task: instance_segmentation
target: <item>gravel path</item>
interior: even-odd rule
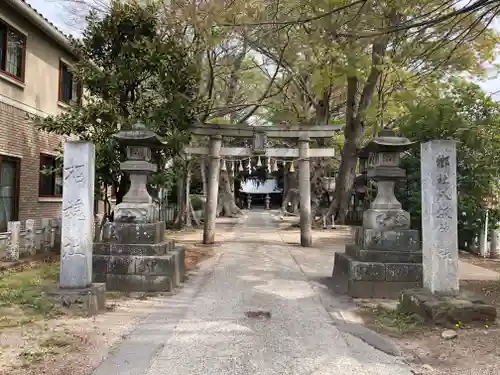
[[[307,250],[284,243],[271,213],[251,211],[234,229],[237,234],[233,240],[224,241],[218,249],[218,254],[209,262],[205,262],[198,276],[191,279],[177,295],[166,298],[113,352],[95,371],[93,375],[178,375],[200,374],[262,375],[266,374],[315,375],[329,374],[336,375],[410,375],[412,370],[395,358],[377,350],[339,328],[339,321],[333,318],[329,308],[341,302],[330,296],[326,306],[324,296],[310,276],[313,265],[307,262]],[[255,316],[256,311],[270,312],[271,317]],[[331,271],[332,265],[320,264],[318,268]]]

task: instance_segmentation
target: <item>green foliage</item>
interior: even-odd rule
[[[191,203],[194,211],[198,211],[203,209],[203,205],[204,205],[202,200],[199,196],[195,195],[194,195],[192,196],[191,197]]]
[[[402,334],[410,331],[420,326],[424,323],[423,319],[417,315],[408,313],[402,309],[400,305],[397,306],[396,309],[388,309],[381,305],[377,305],[372,311],[375,317],[374,322],[378,325],[386,328],[393,329],[397,330],[397,332]]]
[[[254,32],[257,36],[251,46],[266,56],[273,56],[275,62],[281,61],[283,66],[278,84],[284,83],[285,88],[282,93],[274,98],[272,107],[267,113],[270,122],[284,121],[308,123],[315,123],[319,109],[326,107],[317,105],[328,101],[328,114],[322,119],[331,124],[345,118],[345,104],[348,94],[346,85],[348,77],[356,77],[358,87],[356,100],[360,100],[361,93],[367,86],[370,99],[360,108],[365,128],[373,130],[370,135],[377,133],[377,129],[399,117],[405,111],[405,104],[434,92],[445,78],[456,73],[465,71],[477,75],[484,74],[485,63],[494,61],[495,52],[500,40],[498,32],[488,26],[491,17],[481,12],[473,12],[427,27],[415,28],[385,35],[378,34],[371,37],[355,37],[364,30],[378,30],[408,23],[412,20],[427,21],[436,18],[453,9],[451,2],[445,5],[442,0],[377,1],[363,2],[325,17],[317,17],[328,9],[356,2],[352,1],[289,1],[284,5],[272,0],[264,0],[266,7],[257,14],[266,19],[273,17],[282,21],[293,19],[318,18],[305,24],[269,24],[256,26]],[[372,53],[374,45],[386,42],[382,62],[374,62]],[[377,71],[379,75],[374,86],[368,84]]]
[[[466,241],[470,244],[474,234],[478,234],[481,222],[484,218],[484,198],[497,195],[499,190],[500,160],[500,104],[495,102],[475,84],[457,80],[452,82],[451,86],[443,95],[421,100],[410,106],[407,115],[400,124],[400,133],[414,141],[424,142],[434,139],[455,139],[457,143],[457,170],[459,226],[459,241],[462,246]],[[408,172],[408,182],[405,193],[399,195],[403,203],[418,223],[420,219],[420,156],[418,146],[403,158],[403,166]],[[500,216],[498,210],[494,208],[491,212],[491,226],[493,227]]]
[[[175,28],[160,22],[156,5],[147,4],[112,2],[108,13],[101,16],[91,12],[87,19],[87,27],[81,40],[74,41],[74,50],[79,59],[73,68],[76,79],[84,88],[84,96],[82,101],[75,100],[67,112],[59,115],[34,120],[41,129],[63,135],[77,135],[80,139],[93,141],[96,147],[96,175],[99,183],[117,186],[121,176],[119,161],[123,154],[112,137],[119,129],[130,128],[135,122],[140,121],[164,138],[168,145],[155,158],[155,162],[162,168],[167,157],[176,155],[189,138],[185,130],[195,121],[199,110],[198,93],[199,73],[193,56],[184,39],[176,33]]]

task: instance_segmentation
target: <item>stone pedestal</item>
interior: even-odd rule
[[[485,303],[478,297],[464,291],[458,292],[453,295],[448,295],[434,294],[426,289],[404,290],[400,298],[401,307],[404,311],[417,314],[424,318],[426,321],[441,325],[454,327],[458,322],[465,323],[471,323],[490,324],[495,322],[497,313],[495,307]]]
[[[67,308],[81,312],[83,312],[90,316],[98,314],[106,309],[106,288],[104,284],[95,283],[86,288],[63,289],[51,290],[47,291],[47,294],[53,297],[58,303]]]
[[[151,147],[162,147],[162,143],[156,134],[144,128],[141,124],[137,124],[132,131],[122,131],[115,135],[118,141],[127,146],[127,160],[121,163],[121,169],[129,173],[131,181],[131,187],[120,204],[115,207],[115,222],[106,223],[103,229],[103,237],[102,242],[94,244],[93,269],[93,281],[105,283],[107,290],[131,292],[162,292],[171,291],[183,281],[185,272],[184,257],[184,249],[175,248],[173,241],[165,240],[165,223],[158,221],[158,211],[156,206],[152,203],[146,187],[147,176],[156,170],[156,166],[151,163]]]
[[[392,131],[383,130],[380,137],[374,139],[361,153],[370,153],[371,163],[367,173],[367,177],[377,182],[377,196],[371,204],[370,208],[363,213],[363,226],[356,229],[355,244],[346,245],[345,253],[336,253],[332,277],[336,290],[355,298],[398,298],[401,292],[406,289],[422,287],[422,257],[418,231],[410,229],[410,214],[403,210],[400,203],[394,195],[394,185],[397,180],[405,177],[405,171],[398,167],[400,160],[400,153],[412,144],[405,138],[396,137]]]
[[[422,254],[420,250],[419,234],[417,230],[405,229],[398,229],[383,231],[358,227],[356,230],[355,243],[346,245],[346,253],[336,253],[333,272],[333,281],[338,292],[345,293],[354,298],[398,298],[401,292],[406,289],[420,287],[422,283]]]
[[[160,292],[171,291],[182,283],[185,276],[184,249],[175,247],[173,241],[164,240],[164,222],[138,224],[128,223],[106,223],[103,233],[109,233],[109,237],[104,238],[105,242],[96,243],[94,247],[93,268],[94,272],[93,277],[94,282],[100,282],[105,283],[108,290],[132,292]]]

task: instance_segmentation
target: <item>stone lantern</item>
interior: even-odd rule
[[[392,130],[383,129],[379,136],[366,145],[360,154],[369,155],[368,159],[367,178],[377,182],[377,194],[370,206],[363,214],[363,225],[356,228],[355,243],[346,245],[346,253],[336,253],[334,267],[332,276],[334,284],[339,291],[348,293],[352,298],[398,298],[402,290],[413,288],[419,288],[422,284],[422,256],[419,231],[410,229],[410,216],[408,212],[403,210],[401,204],[394,195],[395,182],[405,178],[405,171],[399,167],[401,153],[409,149],[414,144],[406,138],[396,136]]]
[[[370,209],[366,210],[363,215],[363,226],[370,229],[387,230],[398,228],[409,228],[410,224],[410,217],[409,213],[403,210],[401,204],[395,196],[394,191],[395,183],[399,180],[404,179],[406,175],[404,170],[399,167],[400,163],[400,154],[410,148],[414,144],[406,138],[397,137],[393,131],[388,129],[381,130],[380,136],[372,140],[364,149],[369,155],[370,162],[367,171],[367,178],[373,180],[377,185],[377,195],[371,204]]]
[[[139,123],[130,130],[121,131],[114,135],[118,142],[126,147],[126,160],[120,164],[121,170],[130,174],[131,186],[121,202],[114,209],[114,221],[104,224],[102,241],[94,243],[93,268],[93,282],[106,283],[106,289],[130,292],[158,292],[171,291],[183,281],[185,272],[184,261],[184,249],[175,247],[174,241],[165,238],[165,223],[159,220],[158,210],[148,192],[147,187],[148,176],[156,170],[156,165],[151,162],[152,150],[163,146],[159,136]]]
[[[158,211],[156,205],[152,204],[152,199],[147,190],[147,182],[149,175],[157,171],[157,166],[151,162],[152,149],[163,147],[162,140],[158,135],[148,129],[141,123],[136,123],[132,130],[123,130],[114,135],[118,142],[126,147],[126,153],[127,159],[119,165],[121,170],[129,174],[130,178],[130,188],[123,198],[122,202],[115,207],[114,212],[114,218],[116,222],[152,223],[158,221]]]
[[[254,132],[253,140],[252,145],[252,150],[253,154],[257,155],[261,155],[266,153],[266,147],[267,137],[265,132],[260,131],[258,132]]]

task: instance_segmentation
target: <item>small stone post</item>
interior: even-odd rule
[[[252,199],[251,194],[247,194],[247,209],[250,210],[251,208]]]
[[[269,210],[270,208],[270,195],[268,194],[266,194],[265,199],[265,206],[266,210]]]
[[[215,225],[217,210],[219,186],[220,162],[220,152],[222,144],[222,136],[216,135],[211,137],[210,142],[210,158],[209,171],[208,192],[204,215],[204,221],[203,244],[213,244],[215,239]]]
[[[94,240],[95,242],[99,242],[101,239],[101,224],[104,217],[104,214],[95,214],[94,217]]]
[[[186,207],[186,225],[188,228],[192,228],[191,206],[190,196],[191,174],[191,158],[189,154],[185,157],[187,158],[186,175],[185,191]]]
[[[492,239],[490,249],[490,258],[495,259],[499,259],[500,257],[500,228],[499,230],[498,228],[493,230]]]
[[[42,240],[41,242],[42,246],[42,250],[45,254],[46,253],[50,252],[50,219],[48,218],[44,218],[41,220],[42,232]]]
[[[421,144],[421,167],[422,215],[423,261],[423,286],[434,294],[456,294],[459,290],[458,265],[457,201],[456,144],[451,140],[436,140]]]
[[[55,219],[50,219],[49,222],[49,238],[50,250],[54,249],[56,244],[56,236],[57,224],[57,220]]]
[[[301,246],[306,247],[310,247],[312,243],[311,216],[311,197],[310,176],[309,145],[310,141],[309,137],[301,137],[299,140],[299,183],[300,205],[300,216]]]
[[[61,256],[60,289],[86,289],[92,284],[92,256],[93,234],[94,182],[95,170],[95,155],[94,146],[91,142],[77,141],[71,141],[64,144],[63,192]]]
[[[27,219],[25,223],[25,228],[26,232],[25,237],[25,248],[29,255],[35,255],[36,251],[35,242],[35,221],[32,219]]]
[[[6,258],[9,261],[18,261],[20,257],[20,233],[21,223],[18,221],[9,221],[7,225],[7,229],[10,233],[8,242]]]

